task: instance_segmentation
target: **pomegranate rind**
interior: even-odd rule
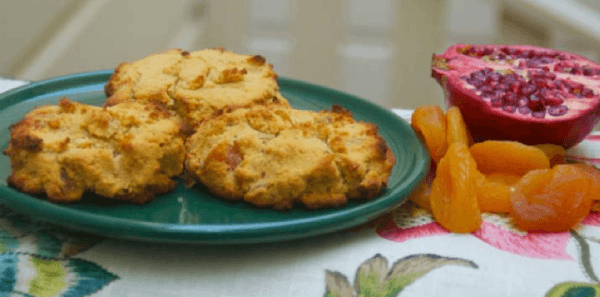
[[[430,195],[430,202],[433,215],[437,222],[443,227],[451,232],[460,233],[470,233],[478,230],[481,224],[481,214],[477,197],[477,184],[478,174],[475,161],[472,157],[467,146],[461,143],[457,142],[450,145],[446,154],[437,165],[436,176],[432,184]]]
[[[592,180],[586,176],[582,169],[569,165],[557,165],[551,169],[533,170],[524,175],[516,185],[510,196],[512,207],[510,215],[517,226],[526,231],[541,232],[560,232],[567,231],[575,226],[589,214],[592,202],[590,192],[592,188]]]
[[[484,142],[476,143],[470,147],[470,151],[477,164],[478,170],[484,174],[499,173],[497,172],[508,173],[518,175],[523,175],[532,170],[537,169],[546,169],[550,168],[550,161],[546,154],[540,149],[533,146],[527,145],[514,141],[503,141],[489,140]]]
[[[517,47],[521,50],[557,52],[556,50],[532,46],[520,45],[477,45],[457,44],[449,47],[442,55],[434,55],[432,66],[432,75],[443,88],[447,104],[459,107],[468,128],[476,142],[487,140],[513,140],[532,145],[547,143],[560,145],[565,148],[569,148],[582,141],[600,120],[600,99],[597,95],[591,98],[580,98],[580,103],[570,107],[569,112],[562,116],[539,119],[516,112],[512,113],[502,112],[483,99],[471,88],[467,86],[460,76],[488,67],[503,71],[514,70],[514,66],[506,65],[493,65],[478,58],[460,53],[471,47],[482,47],[500,49],[506,47]],[[577,60],[600,69],[596,63],[581,56],[569,53],[560,52],[571,60]],[[598,90],[598,83],[593,87]]]
[[[436,105],[421,105],[415,109],[411,117],[411,126],[416,133],[423,139],[431,157],[437,163],[445,154],[448,147],[446,140],[446,132],[447,126],[445,114],[441,107]]]

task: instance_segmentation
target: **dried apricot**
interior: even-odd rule
[[[431,189],[433,181],[435,177],[436,167],[434,163],[431,163],[430,169],[426,177],[422,183],[409,195],[409,199],[421,207],[431,211],[430,196]]]
[[[473,143],[472,138],[467,128],[459,108],[457,106],[453,106],[448,109],[446,113],[447,131],[446,135],[447,141],[448,146],[455,142],[459,142],[463,143],[468,146],[469,146]]]
[[[446,140],[446,118],[442,109],[436,105],[422,105],[417,107],[413,113],[411,119],[411,125],[415,132],[421,136],[425,142],[425,144],[433,160],[437,163],[443,157],[448,147]]]
[[[511,186],[515,184],[521,179],[521,175],[518,175],[509,173],[499,172],[489,174],[485,175],[488,181],[500,183]]]
[[[559,164],[564,164],[565,162],[565,158],[566,152],[565,148],[559,145],[551,144],[539,144],[534,146],[542,150],[550,160],[550,167],[554,167],[552,166]]]
[[[510,197],[512,206],[511,216],[516,224],[522,229],[530,231],[538,231],[557,232],[569,230],[589,214],[592,201],[592,179],[586,174],[584,170],[571,165],[563,165],[559,164],[551,169],[543,169],[533,170],[524,175],[516,185]]]
[[[596,212],[600,212],[600,170],[590,165],[584,164],[572,164],[572,166],[576,166],[581,169],[583,169],[586,173],[592,180],[592,187],[591,191],[592,195],[592,211]]]
[[[514,141],[501,141],[489,140],[472,145],[470,149],[471,154],[476,161],[478,170],[484,174],[488,174],[498,172],[511,173],[517,175],[522,175],[534,169],[545,169],[550,168],[550,163],[549,159],[541,149]]]
[[[434,217],[439,224],[451,232],[462,233],[468,233],[476,231],[481,226],[481,216],[477,196],[477,185],[478,173],[475,161],[471,155],[468,148],[465,144],[458,142],[451,144],[445,155],[440,161],[437,166],[436,175],[431,188],[430,199],[431,206]]]
[[[491,178],[482,174],[478,179],[477,197],[478,197],[480,212],[506,213],[510,213],[511,209],[511,205],[510,196],[512,185],[504,182],[503,176],[499,179],[495,177]]]

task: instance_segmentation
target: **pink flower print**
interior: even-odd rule
[[[501,250],[531,258],[573,260],[571,256],[566,253],[566,247],[571,238],[570,232],[554,233],[528,233],[518,229],[512,224],[512,220],[506,215],[492,214],[486,213],[482,215],[483,221],[480,229],[473,233],[474,236],[487,243]]]
[[[403,242],[412,239],[431,236],[447,234],[450,233],[448,231],[435,222],[430,212],[417,206],[417,205],[411,202],[407,202],[401,207],[394,210],[382,220],[382,224],[376,227],[377,233],[382,237],[397,242]]]
[[[483,220],[481,228],[471,235],[494,247],[504,251],[532,258],[570,260],[574,259],[565,250],[572,237],[571,232],[553,233],[528,233],[519,229],[512,223],[512,219],[506,215],[485,213],[481,216]],[[397,242],[402,242],[423,237],[446,235],[450,233],[433,220],[430,212],[420,208],[410,201],[389,214],[376,228],[378,235],[389,240]],[[584,225],[600,226],[600,214],[594,212],[583,221]]]

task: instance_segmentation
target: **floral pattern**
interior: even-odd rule
[[[5,207],[0,205],[0,295],[47,296],[67,296],[71,297],[86,296],[98,291],[111,282],[120,278],[116,275],[89,261],[72,257],[85,251],[100,242],[101,238],[95,236],[67,231],[46,223],[34,221],[28,216],[16,213]]]
[[[394,263],[391,268],[388,268],[388,259],[378,254],[359,265],[357,270],[353,287],[349,282],[347,277],[340,273],[326,270],[326,290],[325,297],[342,297],[365,296],[391,297],[396,296],[406,287],[429,272],[437,268],[448,265],[455,265],[478,269],[478,266],[473,262],[465,259],[445,257],[431,254],[423,254],[411,255],[403,258]]]
[[[529,233],[519,230],[507,215],[484,213],[482,227],[472,235],[494,247],[504,251],[532,258],[545,259],[552,259],[573,260],[572,256],[566,253],[566,247],[572,237],[569,232],[548,234],[549,233]],[[411,239],[429,236],[441,235],[450,233],[433,220],[430,212],[417,206],[410,201],[401,207],[396,209],[386,216],[376,228],[377,233],[382,237],[397,242],[403,242]],[[600,226],[600,213],[593,213],[582,222],[583,227],[587,225],[594,226]]]
[[[531,258],[575,261],[578,260],[586,273],[593,283],[584,283],[566,282],[557,285],[548,292],[547,296],[600,296],[600,281],[594,272],[595,266],[590,262],[591,257],[589,253],[589,242],[600,244],[600,238],[587,237],[580,234],[587,226],[600,227],[600,213],[592,213],[583,221],[580,226],[570,232],[554,233],[528,233],[517,228],[507,215],[491,214],[486,213],[482,215],[483,221],[481,228],[470,236],[477,238],[495,248],[511,253]],[[385,215],[374,222],[374,227],[378,235],[386,239],[396,242],[404,242],[422,237],[446,235],[450,233],[438,224],[432,217],[431,213],[411,202],[407,202],[402,206]],[[580,256],[576,259],[567,253],[567,245],[574,240],[578,243]]]

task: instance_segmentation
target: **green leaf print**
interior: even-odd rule
[[[546,295],[546,297],[600,297],[600,284],[596,284],[573,282],[564,282],[566,283],[561,283],[552,288]]]
[[[93,235],[72,232],[47,223],[34,221],[30,217],[16,213],[0,205],[0,296],[38,296],[61,297],[74,297],[87,296],[101,289],[119,277],[107,271],[98,265],[88,261],[70,257],[88,249],[100,242],[102,238]]]
[[[60,297],[77,297],[86,296],[99,290],[111,282],[118,279],[117,276],[105,270],[99,266],[91,262],[79,259],[68,259],[64,260],[42,259],[33,256],[21,254],[0,254],[0,296],[12,294],[14,295],[37,296]]]
[[[397,296],[405,287],[424,275],[436,268],[448,265],[455,265],[468,267],[477,269],[478,267],[474,262],[458,258],[451,258],[430,254],[424,254],[412,255],[399,260],[393,264],[391,270],[388,271],[388,262],[386,258],[378,254],[361,264],[357,270],[353,288],[349,283],[345,276],[337,272],[326,271],[326,297],[352,297],[356,296],[361,297],[390,297]]]

